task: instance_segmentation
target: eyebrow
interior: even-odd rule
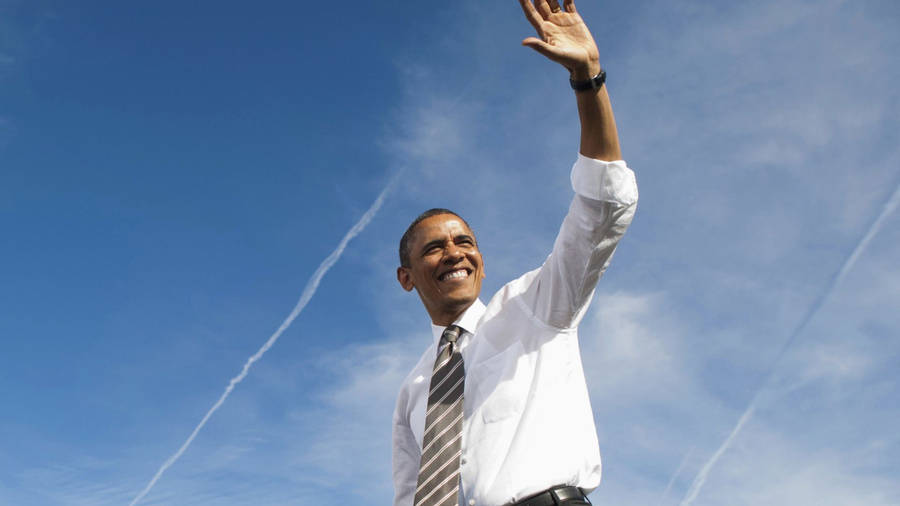
[[[434,246],[441,246],[445,243],[444,239],[438,239],[427,242],[421,249],[423,253],[427,251],[433,247]]]
[[[428,251],[431,247],[436,246],[442,246],[446,242],[443,238],[441,239],[437,239],[430,241],[424,245],[421,249],[422,253]],[[476,242],[474,237],[468,234],[460,234],[453,237],[453,242],[467,241],[465,240],[471,241],[474,245]]]

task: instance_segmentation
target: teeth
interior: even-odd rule
[[[463,269],[453,271],[445,274],[441,276],[441,280],[458,279],[466,278],[468,275],[467,271]]]

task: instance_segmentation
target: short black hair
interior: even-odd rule
[[[468,224],[465,219],[455,212],[451,210],[443,208],[432,208],[422,213],[412,221],[401,238],[399,245],[399,259],[402,267],[411,267],[410,258],[409,243],[412,239],[414,235],[414,231],[418,224],[422,221],[433,216],[442,215],[446,214],[456,216],[471,230],[471,228]]]

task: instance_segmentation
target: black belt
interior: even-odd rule
[[[522,500],[514,504],[514,506],[557,506],[569,504],[567,501],[573,501],[572,505],[580,504],[591,505],[582,489],[572,486],[555,487],[536,495]]]

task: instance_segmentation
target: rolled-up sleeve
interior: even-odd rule
[[[628,168],[624,160],[606,161],[592,159],[579,154],[571,172],[571,181],[573,190],[579,195],[592,200],[608,202],[615,202],[625,206],[634,205],[637,201],[638,195],[634,172]]]
[[[547,324],[560,329],[576,327],[585,313],[597,282],[605,271],[619,242],[633,219],[638,197],[635,175],[623,160],[607,161],[591,159],[579,154],[570,174],[575,195],[555,241],[553,250],[526,291],[523,300],[531,309],[535,317]]]

